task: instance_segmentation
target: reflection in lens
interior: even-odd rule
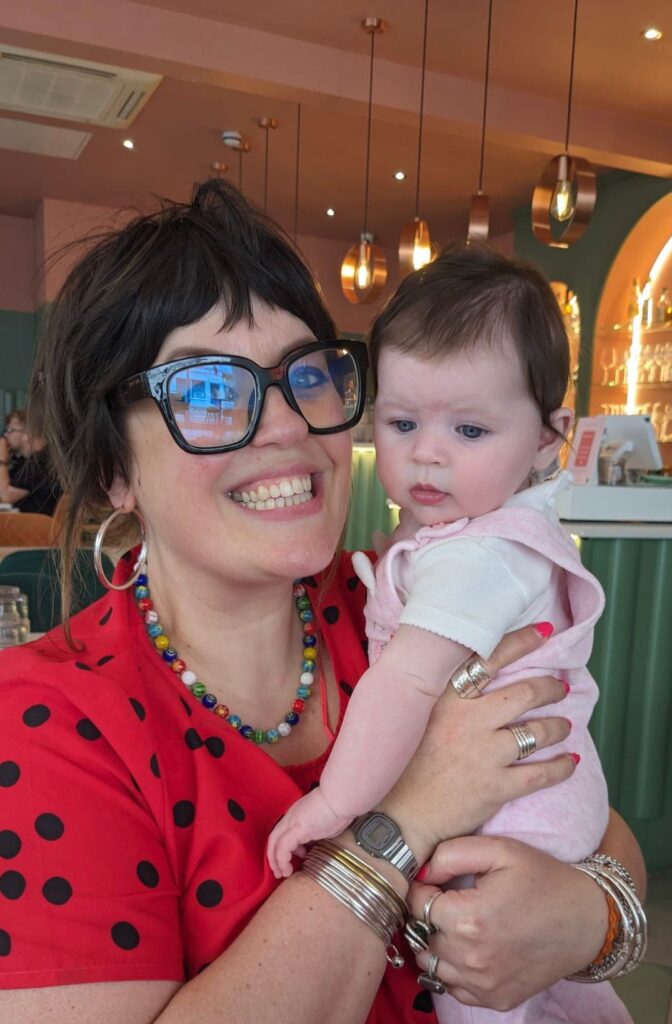
[[[302,414],[310,426],[318,429],[331,428],[348,423],[356,414],[359,397],[359,377],[356,363],[349,350],[335,347],[314,352],[302,356],[289,365],[288,378],[292,393]]]
[[[174,420],[186,441],[194,447],[213,448],[237,443],[245,436],[249,428],[251,413],[255,405],[255,381],[253,375],[245,368],[224,364],[213,363],[194,366],[176,372],[169,378],[167,392]]]

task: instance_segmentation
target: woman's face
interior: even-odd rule
[[[288,406],[279,388],[269,388],[256,434],[245,448],[220,454],[198,455],[183,452],[173,440],[154,401],[148,399],[134,406],[127,414],[127,432],[134,459],[129,486],[117,482],[109,495],[115,507],[139,507],[148,531],[150,572],[153,551],[170,557],[174,566],[214,574],[231,582],[293,578],[318,572],[330,562],[342,532],[349,496],[351,441],[349,432],[331,435],[311,435],[304,420]],[[283,310],[271,308],[254,300],[254,326],[242,321],[227,332],[220,331],[225,314],[218,306],[196,323],[173,331],[166,337],[154,364],[191,356],[228,354],[246,356],[262,366],[276,366],[285,354],[315,339],[304,323]],[[283,507],[250,507],[277,494],[286,496],[290,488],[294,495],[302,494],[295,505],[293,497],[277,503]]]

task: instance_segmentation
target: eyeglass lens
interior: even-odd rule
[[[176,371],[167,381],[167,393],[175,423],[186,441],[194,448],[215,448],[235,444],[245,438],[255,417],[261,395],[254,374],[245,367],[213,362]],[[290,363],[287,369],[287,381],[298,408],[311,428],[329,429],[345,425],[356,416],[360,387],[358,368],[354,358],[347,349],[334,347],[305,354]]]

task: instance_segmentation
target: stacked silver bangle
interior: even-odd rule
[[[387,959],[392,966],[398,968],[404,965],[404,959],[392,941],[394,934],[402,931],[408,914],[406,904],[385,878],[349,851],[326,840],[322,840],[311,847],[302,865],[303,871],[311,877],[323,888],[348,908],[379,937],[385,946]]]
[[[591,963],[584,969],[570,976],[569,980],[588,983],[605,981],[620,977],[632,971],[641,961],[646,951],[647,941],[647,920],[642,906],[636,894],[633,879],[625,868],[616,860],[603,854],[595,854],[573,866],[590,876],[612,900],[620,917],[620,925],[611,950],[599,961]]]

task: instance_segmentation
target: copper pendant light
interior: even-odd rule
[[[483,182],[488,93],[493,0],[489,0],[484,86],[482,125],[478,187],[477,193],[473,194],[470,201],[469,221],[467,236],[467,241],[487,241],[489,234],[490,200],[488,195],[483,193]]]
[[[413,220],[404,225],[401,232],[399,246],[399,265],[402,278],[428,264],[437,255],[433,249],[428,224],[419,215],[422,142],[423,132],[427,37],[429,0],[425,0],[420,100],[419,112],[418,145],[416,175],[415,215]]]
[[[590,163],[582,158],[570,156],[568,149],[570,132],[578,10],[578,0],[574,0],[574,12],[564,152],[552,159],[543,171],[532,197],[532,228],[536,239],[550,246],[566,248],[582,236],[590,220],[596,202],[596,190],[595,173]],[[565,225],[561,232],[553,228],[553,224]]]
[[[381,248],[373,244],[373,236],[368,230],[368,215],[370,158],[375,37],[377,32],[384,32],[387,28],[387,23],[380,18],[369,17],[361,22],[362,29],[370,35],[371,42],[366,156],[364,211],[363,229],[360,235],[360,240],[348,250],[341,266],[341,285],[345,298],[353,304],[367,304],[375,301],[383,289],[387,279],[387,264]]]
[[[238,152],[238,188],[242,193],[242,177],[243,155],[251,150],[251,144],[243,138],[242,134],[236,130],[225,130],[221,136],[224,143],[227,147]]]

